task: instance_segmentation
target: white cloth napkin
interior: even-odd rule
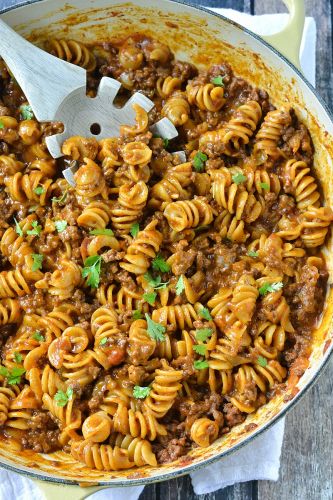
[[[279,475],[280,457],[284,431],[284,419],[282,419],[270,429],[233,454],[207,467],[190,474],[195,494],[206,494],[237,483],[253,480],[277,480]],[[0,500],[46,500],[37,485],[23,476],[0,469]],[[269,34],[279,31],[288,18],[287,14],[253,16],[229,9],[210,9],[228,17],[259,34]],[[301,50],[301,62],[303,71],[305,75],[314,86],[315,83],[315,59],[316,37],[316,26],[313,18],[306,18]],[[105,489],[90,496],[89,500],[137,500],[144,488],[143,486]]]

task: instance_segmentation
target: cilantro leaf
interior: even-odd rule
[[[42,264],[44,256],[40,254],[31,254],[33,261],[33,263],[31,269],[34,272],[42,268]]]
[[[153,292],[149,293],[147,293],[143,294],[143,299],[151,305],[154,305],[156,299],[157,293]]]
[[[87,258],[84,263],[84,267],[82,270],[82,277],[84,278],[88,277],[87,284],[93,288],[97,288],[99,284],[100,280],[101,265],[102,257],[98,255],[94,255]]]
[[[208,309],[202,306],[198,312],[198,313],[200,317],[207,320],[208,321],[212,320],[212,317]]]
[[[196,171],[198,172],[202,172],[204,169],[205,163],[208,159],[208,156],[204,153],[200,151],[198,151],[194,157],[193,160],[193,165]]]
[[[260,187],[265,190],[269,190],[270,188],[269,184],[264,182],[262,182],[261,184],[260,182]]]
[[[138,222],[137,222],[133,224],[130,229],[130,233],[134,239],[135,238],[136,238],[140,230],[140,227]]]
[[[283,283],[281,282],[277,282],[273,283],[264,283],[264,285],[259,288],[259,294],[263,296],[267,294],[269,292],[275,292],[283,288]]]
[[[42,335],[40,331],[36,331],[32,336],[33,339],[40,342],[44,342],[45,341],[45,337]]]
[[[261,367],[265,367],[267,364],[267,359],[261,356],[258,356],[257,363],[258,361],[258,363]]]
[[[89,234],[92,235],[102,235],[113,236],[114,234],[113,230],[112,229],[108,229],[104,228],[106,229],[96,229],[90,230]]]
[[[169,139],[165,138],[163,140],[163,145],[164,149],[168,149],[167,148],[169,144]]]
[[[182,294],[182,293],[185,289],[185,285],[183,275],[181,275],[178,280],[175,288],[177,297],[178,296]]]
[[[196,330],[195,335],[196,339],[199,341],[205,342],[208,338],[210,338],[213,332],[214,331],[210,328],[204,328]]]
[[[19,352],[15,351],[14,354],[14,359],[16,363],[21,363],[23,358],[21,354]]]
[[[42,225],[41,227],[38,223],[38,221],[33,221],[31,224],[31,225],[33,229],[27,230],[27,234],[30,235],[35,236],[39,236],[42,230]]]
[[[149,315],[145,312],[145,316],[147,323],[147,330],[149,335],[153,340],[160,341],[164,341],[165,337],[164,332],[165,334],[166,328],[162,325],[152,320]]]
[[[4,376],[7,380],[9,385],[15,385],[20,383],[21,381],[21,376],[27,371],[23,368],[19,367],[14,367],[11,371],[6,368],[2,366],[0,366],[0,375]]]
[[[232,181],[236,184],[238,185],[245,182],[247,179],[247,177],[241,173],[237,173],[232,176]]]
[[[249,256],[253,258],[257,258],[259,254],[258,253],[258,252],[250,250],[248,253],[248,257]]]
[[[0,120],[0,129],[4,129],[5,127],[5,126],[2,120]]]
[[[207,347],[207,346],[203,344],[199,345],[193,345],[193,350],[198,354],[202,356],[205,355]]]
[[[56,394],[54,395],[54,399],[58,407],[64,407],[72,398],[73,394],[73,390],[70,386],[65,393],[63,390],[58,390]]]
[[[22,104],[19,109],[20,113],[21,116],[23,120],[30,120],[34,118],[34,114],[30,105],[28,104]]]
[[[106,344],[108,340],[108,337],[104,337],[104,339],[103,337],[99,343],[100,346],[102,346]]]
[[[20,226],[17,220],[15,219],[17,218],[14,218],[15,224],[15,230],[18,235],[22,237],[23,235],[23,231]]]
[[[133,394],[134,398],[138,399],[142,399],[146,398],[149,394],[151,390],[151,388],[149,387],[143,387],[135,385],[133,389]]]
[[[211,79],[211,83],[215,84],[213,85],[224,87],[223,78],[225,78],[221,75],[218,76]]]
[[[65,191],[61,196],[57,198],[55,197],[54,197],[50,200],[55,203],[60,203],[64,202],[67,196],[67,191]]]
[[[37,186],[34,190],[34,193],[38,195],[38,196],[43,194],[45,193],[45,189],[41,186]]]
[[[143,317],[142,313],[140,312],[142,311],[136,310],[134,312],[133,310],[133,314],[132,316],[134,320],[142,319]]]
[[[194,362],[194,368],[199,370],[204,369],[209,367],[209,365],[207,361],[205,360],[197,360],[195,361]]]
[[[152,277],[150,273],[148,272],[144,274],[144,278],[151,287],[155,289],[165,289],[169,282],[170,281],[164,282],[161,281],[161,276],[157,276],[156,278]]]
[[[170,270],[170,266],[160,254],[159,254],[153,259],[152,264],[152,268],[157,271],[165,272],[169,272]]]
[[[59,220],[55,221],[55,226],[58,232],[59,233],[63,232],[66,229],[67,225],[67,221],[65,220]]]

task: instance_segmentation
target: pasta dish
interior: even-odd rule
[[[0,430],[2,439],[13,439],[22,450],[51,453],[61,449],[89,467],[108,471],[171,462],[196,447],[207,447],[284,389],[289,381],[301,377],[308,365],[312,333],[323,309],[328,276],[321,248],[329,231],[333,213],[322,198],[320,187],[312,170],[314,152],[311,137],[290,103],[276,109],[265,90],[255,88],[235,74],[227,63],[203,69],[175,59],[168,46],[135,33],[124,41],[86,46],[74,40],[51,40],[46,48],[56,56],[84,67],[88,73],[88,94],[94,98],[101,75],[114,77],[122,83],[118,106],[139,90],[156,104],[149,114],[135,104],[136,125],[122,124],[117,138],[71,137],[62,144],[63,158],[54,161],[45,145],[45,137],[61,131],[62,123],[38,123],[27,100],[4,64],[0,64],[1,87],[0,118],[1,234],[0,311],[1,333],[0,398]],[[171,141],[153,135],[149,126],[165,116],[176,126],[179,136]],[[63,168],[76,167],[74,188],[62,176]],[[178,151],[186,152],[185,163]]]

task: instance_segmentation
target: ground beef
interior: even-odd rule
[[[172,439],[168,441],[165,448],[157,452],[158,462],[162,464],[171,462],[176,459],[183,455],[187,452],[186,442],[186,438],[183,437],[178,439]]]
[[[245,416],[236,407],[231,404],[233,403],[226,403],[223,407],[223,412],[225,420],[225,423],[228,428],[231,428],[236,425],[244,421],[245,420]]]

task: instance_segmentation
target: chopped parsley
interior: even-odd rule
[[[196,339],[199,341],[205,342],[208,338],[210,338],[213,332],[214,331],[210,328],[204,328],[196,330],[195,335]]]
[[[45,193],[45,189],[41,186],[37,186],[34,190],[34,193],[39,196]]]
[[[84,267],[82,270],[82,277],[85,278],[87,277],[87,284],[93,288],[97,288],[99,284],[100,279],[101,265],[102,257],[98,255],[94,255],[87,258],[84,262]]]
[[[99,344],[101,346],[105,345],[107,343],[108,339],[109,338],[106,337],[102,338]]]
[[[260,187],[265,190],[269,190],[270,188],[269,184],[264,182],[262,182],[261,184],[260,182]]]
[[[17,220],[15,219],[17,218],[14,218],[15,224],[15,230],[18,235],[22,237],[23,235],[23,231],[20,226]]]
[[[182,293],[185,289],[185,285],[183,275],[181,275],[178,280],[175,288],[177,297],[178,296],[182,294]]]
[[[166,328],[162,325],[152,320],[148,314],[146,312],[145,316],[147,323],[147,330],[149,335],[153,340],[160,341],[164,341],[165,337],[164,332],[165,334]]]
[[[148,272],[144,274],[144,278],[151,287],[155,289],[164,289],[168,285],[169,281],[165,282],[162,282],[161,276],[158,275],[155,279],[149,272]]]
[[[137,222],[133,224],[130,229],[130,233],[133,238],[136,238],[140,230],[140,227],[138,222]]]
[[[247,177],[241,173],[237,173],[232,176],[232,181],[236,184],[238,185],[245,182],[247,179]]]
[[[39,236],[42,230],[42,225],[41,227],[38,223],[38,221],[34,221],[31,223],[32,229],[28,230],[27,229],[27,234],[33,236]]]
[[[156,299],[157,293],[155,292],[149,292],[151,293],[147,293],[143,294],[143,298],[145,301],[151,305],[154,305]]]
[[[72,399],[73,395],[73,389],[70,387],[68,387],[66,392],[62,391],[63,390],[58,390],[56,394],[54,395],[54,399],[58,407],[63,407]]]
[[[283,288],[283,283],[281,282],[277,282],[273,283],[264,283],[264,285],[259,288],[259,294],[263,296],[270,292],[274,292],[278,291]]]
[[[257,258],[259,254],[258,253],[258,252],[250,250],[249,252],[248,250],[248,256],[249,256],[253,258]]]
[[[204,153],[200,151],[198,151],[195,155],[193,159],[193,165],[194,167],[197,172],[201,172],[203,171],[205,166],[205,162],[208,160],[208,156]]]
[[[40,342],[44,342],[45,341],[45,337],[42,335],[40,331],[36,331],[32,336],[33,339]]]
[[[21,381],[21,376],[27,371],[23,368],[19,367],[14,367],[11,371],[6,368],[2,366],[0,366],[0,375],[5,377],[10,385],[11,385],[19,384]]]
[[[30,120],[34,118],[34,114],[30,105],[28,104],[22,104],[19,109],[20,110],[20,114],[23,120]]]
[[[260,366],[262,367],[266,367],[267,363],[267,359],[261,356],[258,356],[258,357],[257,361]]]
[[[19,352],[15,351],[14,354],[14,359],[16,363],[21,363],[23,358],[21,354]]]
[[[106,229],[96,229],[90,230],[89,234],[92,235],[102,235],[113,236],[114,234],[113,230],[112,229],[108,229],[104,228]]]
[[[65,220],[59,220],[55,221],[55,226],[58,232],[59,233],[63,232],[66,229],[67,225],[67,221]]]
[[[157,271],[164,272],[169,272],[170,270],[170,266],[160,254],[159,254],[153,259],[152,264],[152,268]]]
[[[197,360],[195,361],[194,362],[194,368],[198,370],[204,369],[209,367],[209,365],[207,361],[205,360]]]
[[[33,261],[33,263],[31,269],[34,272],[42,268],[42,264],[44,256],[40,254],[31,254]]]
[[[211,83],[215,84],[213,85],[224,87],[224,85],[223,78],[225,78],[221,75],[218,76],[211,79]]]
[[[134,398],[138,399],[142,399],[146,398],[149,394],[151,390],[151,388],[149,387],[143,387],[135,385],[133,389],[133,394]]]
[[[193,350],[198,354],[202,356],[205,355],[207,347],[207,346],[203,344],[199,345],[193,345]]]
[[[142,313],[140,312],[142,311],[136,310],[134,312],[133,310],[133,314],[132,316],[134,320],[142,319],[143,317]]]
[[[208,309],[202,306],[198,312],[199,316],[204,319],[206,319],[208,321],[212,320],[211,314],[210,313]]]

